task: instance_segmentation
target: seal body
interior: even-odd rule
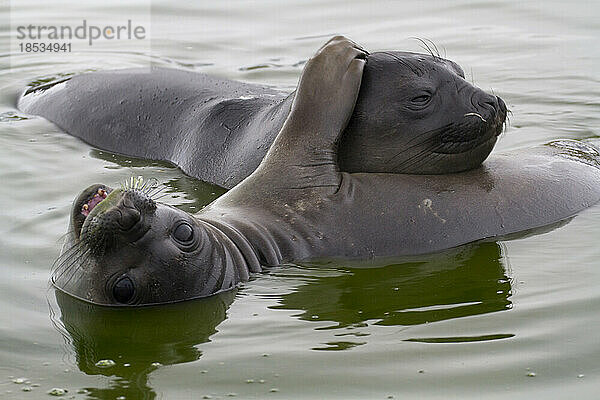
[[[195,215],[153,201],[151,189],[138,182],[115,190],[103,185],[95,185],[85,190],[75,201],[67,243],[53,273],[53,282],[60,290],[93,303],[111,305],[144,305],[172,302],[207,296],[231,289],[265,267],[286,263],[328,259],[370,259],[430,253],[480,240],[502,238],[516,233],[545,227],[565,220],[600,200],[600,149],[575,141],[560,141],[536,148],[491,156],[480,168],[448,175],[422,175],[340,172],[336,148],[340,138],[351,119],[358,96],[366,53],[347,39],[336,37],[329,42],[307,63],[289,114],[265,157],[255,171],[234,188]]]
[[[153,68],[92,72],[31,88],[19,99],[19,108],[23,111],[45,117],[65,131],[100,149],[131,156],[172,162],[190,176],[230,189],[253,172],[261,161],[286,120],[296,93],[289,94],[267,87],[221,79],[198,73],[173,69]],[[380,172],[422,174],[458,172],[476,167],[487,157],[502,129],[506,114],[506,107],[500,98],[486,93],[464,80],[462,69],[452,61],[429,55],[404,52],[381,52],[368,55],[363,81],[355,111],[338,145],[339,167],[346,172]],[[309,120],[315,117],[308,112],[304,118]]]

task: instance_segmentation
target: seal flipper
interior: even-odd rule
[[[326,188],[336,191],[339,187],[341,177],[337,163],[337,143],[351,116],[358,96],[367,52],[345,37],[337,36],[328,42],[308,61],[301,77],[290,113],[277,137],[254,175],[254,179],[259,178],[263,184],[268,183],[279,189],[297,189]],[[282,180],[282,175],[290,177]]]

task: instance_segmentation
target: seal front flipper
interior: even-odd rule
[[[254,175],[254,179],[261,179],[263,184],[268,183],[279,189],[327,188],[337,190],[341,179],[336,161],[336,149],[338,141],[352,114],[360,87],[367,52],[348,39],[338,35],[326,43],[308,62],[302,74],[290,113],[277,137]],[[282,178],[282,174],[291,176],[288,180]]]

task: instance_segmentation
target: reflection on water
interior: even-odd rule
[[[390,265],[380,268],[354,268],[336,276],[314,277],[311,282],[282,297],[274,309],[301,310],[297,318],[309,321],[330,321],[336,323],[326,329],[363,327],[366,323],[387,326],[409,326],[511,309],[511,284],[501,246],[496,242],[469,245],[440,254],[413,261]],[[350,343],[335,343],[340,350],[350,347]],[[475,340],[472,338],[454,338],[456,342]]]
[[[335,265],[332,274],[331,265],[300,268],[307,282],[272,299],[276,304],[271,309],[300,310],[296,317],[309,321],[330,321],[336,324],[323,329],[347,328],[335,335],[341,339],[313,350],[345,350],[367,343],[369,334],[360,331],[368,325],[407,326],[506,310],[511,308],[511,284],[501,246],[496,243],[481,243],[460,248],[443,254],[383,267],[351,268]],[[148,375],[157,368],[153,363],[169,365],[196,361],[202,355],[196,346],[207,341],[226,317],[226,313],[235,296],[234,291],[203,299],[164,306],[121,309],[88,304],[56,291],[56,298],[61,313],[56,327],[63,332],[75,353],[79,369],[89,375],[113,376],[110,388],[87,388],[92,398],[106,399],[121,396],[128,398],[155,398],[156,394],[148,384]],[[478,341],[500,339],[513,336],[503,332],[479,337],[431,338],[411,338],[407,340],[435,343]],[[271,274],[283,277],[297,275],[298,267],[283,268],[272,270]],[[114,360],[116,365],[106,368],[98,367],[97,362],[105,359]]]
[[[195,361],[202,355],[195,346],[208,341],[210,336],[217,332],[216,328],[226,317],[226,313],[235,296],[235,290],[203,299],[157,307],[145,307],[121,309],[94,305],[75,299],[55,289],[56,300],[60,309],[60,319],[54,321],[58,330],[63,334],[75,353],[78,367],[83,372],[89,375],[102,375],[114,377],[109,388],[85,388],[93,399],[114,399],[120,396],[130,399],[156,399],[156,394],[148,384],[148,375],[158,367],[156,363],[170,365]],[[96,365],[100,360],[112,360],[116,362],[115,366],[104,367]]]

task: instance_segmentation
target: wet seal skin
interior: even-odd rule
[[[289,94],[267,87],[226,80],[199,73],[175,69],[153,68],[94,72],[74,76],[27,89],[17,103],[22,111],[44,117],[65,131],[100,149],[131,156],[172,162],[192,177],[227,188],[233,187],[256,169],[285,122],[297,92]],[[339,142],[339,165],[343,172],[380,172],[418,174],[439,174],[463,171],[477,167],[489,154],[502,130],[506,115],[506,106],[500,98],[486,93],[465,80],[463,71],[456,63],[431,54],[391,51],[367,54],[363,79],[354,113]]]
[[[264,268],[285,263],[328,259],[363,260],[431,253],[480,240],[502,238],[519,232],[540,229],[567,219],[600,200],[600,154],[598,148],[588,144],[567,140],[533,148],[493,155],[480,167],[465,172],[443,175],[419,175],[340,172],[337,155],[338,141],[352,117],[363,74],[366,52],[349,40],[338,36],[326,44],[305,66],[290,113],[264,159],[255,171],[234,188],[194,215],[153,200],[155,189],[136,179],[119,189],[97,184],[85,190],[75,202],[71,218],[71,230],[52,276],[53,283],[61,291],[94,304],[129,306],[168,303],[203,297],[230,290]],[[476,121],[482,119],[466,115]]]

